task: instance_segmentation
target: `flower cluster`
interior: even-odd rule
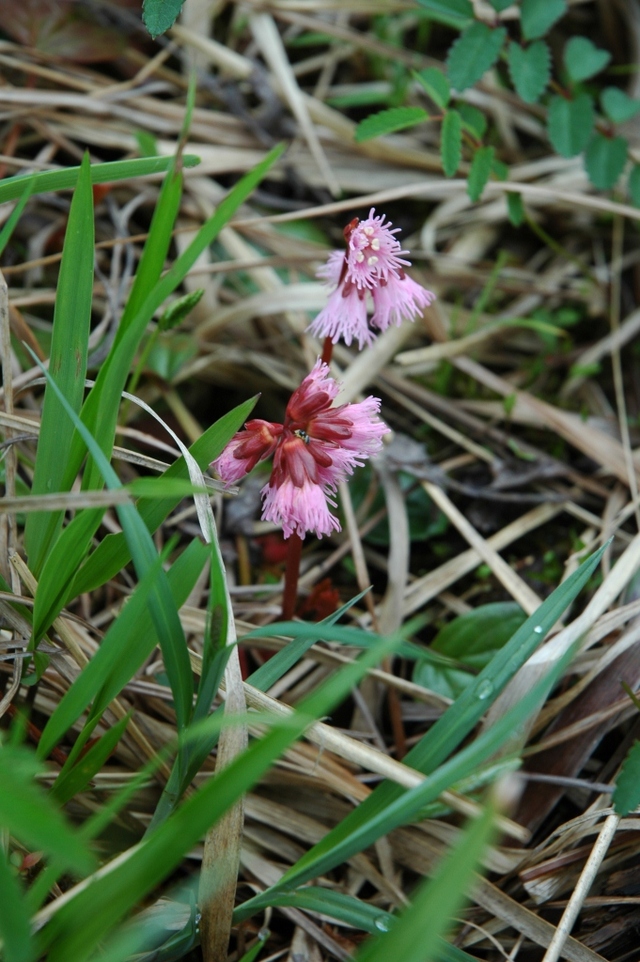
[[[282,527],[286,539],[294,532],[303,538],[307,531],[314,531],[319,538],[341,528],[337,519],[329,510],[329,505],[336,507],[333,498],[338,483],[346,478],[364,459],[377,453],[381,447],[381,438],[389,430],[377,416],[380,408],[380,400],[371,396],[360,402],[331,407],[339,389],[337,382],[329,376],[328,366],[319,360],[291,397],[285,411],[284,425],[257,419],[249,421],[231,440],[222,453],[211,465],[226,484],[239,480],[264,458],[274,455],[273,469],[269,481],[262,489],[263,505],[262,518]]]
[[[414,320],[424,308],[431,304],[435,295],[408,277],[403,269],[411,263],[400,255],[406,254],[395,236],[399,228],[391,229],[391,224],[383,216],[376,216],[373,207],[367,219],[360,222],[356,217],[344,230],[347,252],[336,251],[331,254],[327,263],[318,272],[318,276],[335,288],[326,306],[307,329],[314,335],[335,341],[342,337],[347,345],[357,339],[359,348],[374,341],[375,336],[369,327],[367,293],[372,297],[374,310],[369,324],[381,332],[391,324],[399,325],[404,320]]]

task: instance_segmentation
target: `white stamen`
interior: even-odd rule
[[[370,236],[374,234],[374,228],[370,226],[368,226],[363,228],[363,233],[364,231],[365,235]]]
[[[356,260],[358,263],[362,263],[365,259],[365,255],[360,251],[358,251],[356,255]]]
[[[368,258],[367,262],[368,266],[373,266],[378,263],[379,258],[373,255]]]
[[[370,245],[371,249],[378,251],[380,248],[380,242],[379,238],[375,238],[371,241]]]

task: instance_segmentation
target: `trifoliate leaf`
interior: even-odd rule
[[[551,143],[555,150],[564,157],[571,157],[577,155],[586,147],[591,135],[595,119],[595,113],[592,98],[585,92],[572,100],[560,96],[553,97],[549,103],[548,118],[548,132]]]
[[[596,133],[585,150],[585,168],[592,184],[598,189],[607,190],[614,186],[624,168],[627,158],[628,144],[624,137],[609,138]]]
[[[537,40],[525,49],[513,42],[509,45],[508,54],[508,64],[511,80],[519,96],[527,103],[536,103],[550,80],[550,64],[551,60],[549,46],[542,40]]]
[[[147,29],[153,38],[157,37],[169,29],[173,24],[177,18],[185,0],[144,0],[143,4],[142,15],[143,21]]]
[[[614,809],[617,814],[624,817],[636,809],[640,803],[640,742],[635,741],[628,753],[618,777],[612,799]]]
[[[474,154],[468,178],[467,187],[467,194],[474,203],[480,198],[489,178],[491,171],[495,152],[493,146],[479,147]]]
[[[428,69],[413,73],[414,78],[421,84],[431,99],[440,109],[444,110],[448,105],[450,98],[450,88],[449,81],[442,72],[436,68],[426,68]]]
[[[635,164],[631,171],[628,180],[627,188],[633,205],[640,208],[640,165]]]
[[[496,61],[507,33],[504,28],[492,29],[485,24],[477,21],[468,27],[452,45],[447,56],[447,68],[450,81],[455,90],[461,91],[475,84]]]
[[[604,69],[611,59],[611,54],[607,51],[596,47],[588,38],[580,36],[573,36],[565,46],[563,56],[564,64],[571,81],[575,83],[591,78]]]
[[[521,28],[524,39],[529,40],[537,39],[545,35],[556,21],[566,12],[567,8],[566,0],[522,0],[521,9]]]
[[[507,202],[508,214],[510,222],[513,226],[518,227],[525,221],[525,212],[521,194],[514,192],[509,192],[507,195]]]
[[[460,164],[461,158],[462,132],[462,121],[459,113],[455,110],[448,110],[444,118],[441,133],[441,154],[443,169],[446,177],[454,176]]]
[[[419,5],[425,9],[432,20],[446,24],[458,29],[463,29],[473,19],[474,15],[472,3],[468,0],[418,0]]]
[[[624,91],[616,87],[608,87],[602,93],[600,97],[601,105],[607,117],[614,123],[624,123],[640,113],[640,100],[629,97]]]
[[[487,120],[485,115],[478,108],[466,103],[461,102],[457,105],[457,109],[462,119],[463,128],[478,140],[481,140],[485,133],[487,128]]]
[[[427,112],[421,107],[408,106],[388,109],[369,116],[359,123],[356,128],[354,138],[356,142],[361,142],[406,128],[429,119]]]

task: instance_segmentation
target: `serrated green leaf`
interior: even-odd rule
[[[551,58],[549,47],[543,40],[537,40],[525,49],[513,41],[509,46],[508,53],[508,64],[510,76],[517,93],[527,103],[536,103],[549,83]]]
[[[565,67],[572,82],[577,83],[590,78],[594,76],[606,67],[611,58],[611,54],[607,51],[596,47],[588,38],[581,36],[575,36],[569,39],[564,49],[563,58]]]
[[[640,742],[636,740],[627,755],[621,769],[612,798],[613,806],[616,813],[621,816],[626,816],[636,809],[640,803]]]
[[[492,146],[479,147],[475,152],[472,162],[467,184],[467,194],[474,203],[480,198],[489,178],[492,169],[495,151]]]
[[[633,206],[640,207],[640,165],[637,164],[633,166],[628,179],[627,187]]]
[[[483,23],[476,21],[468,27],[452,45],[447,56],[447,69],[450,82],[456,90],[461,91],[475,84],[493,65],[497,59],[507,32],[504,28],[492,29]]]
[[[186,0],[144,0],[143,4],[142,17],[143,21],[149,32],[154,39],[171,27],[177,18],[183,5]]]
[[[608,138],[596,132],[585,152],[585,168],[592,184],[598,189],[607,190],[614,186],[624,168],[627,159],[628,143],[624,137]]]
[[[447,77],[438,68],[428,68],[419,72],[414,71],[413,76],[423,87],[431,99],[440,109],[444,110],[448,105],[450,98],[450,86]]]
[[[521,194],[516,192],[508,192],[506,196],[507,200],[508,215],[510,222],[513,226],[518,227],[524,222],[525,216],[525,212]]]
[[[462,121],[459,113],[455,110],[450,110],[446,113],[441,130],[441,156],[444,173],[448,177],[454,176],[459,166],[461,159],[462,131]]]
[[[423,108],[415,106],[407,106],[388,109],[369,116],[357,125],[354,136],[355,141],[359,143],[412,126],[429,119],[429,115]]]
[[[560,96],[554,96],[550,101],[548,113],[548,132],[551,143],[555,150],[564,157],[572,157],[583,151],[590,139],[595,120],[595,113],[592,99],[587,93],[582,93],[572,101]]]
[[[457,104],[456,108],[461,117],[463,128],[478,140],[482,139],[487,129],[487,120],[485,114],[480,110],[470,104],[461,102]]]
[[[495,158],[492,165],[492,172],[499,181],[505,181],[509,179],[509,168],[505,163]]]
[[[473,19],[474,15],[472,3],[468,0],[417,0],[420,6],[426,9],[432,20],[449,25],[458,29],[462,29]]]
[[[607,117],[614,123],[622,123],[631,119],[640,112],[640,100],[630,97],[622,90],[616,87],[608,87],[602,93],[600,97],[601,105]]]
[[[557,20],[564,15],[567,9],[566,0],[522,0],[521,9],[521,28],[524,39],[529,40],[537,39],[545,35]]]

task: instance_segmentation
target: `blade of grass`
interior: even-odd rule
[[[0,914],[0,937],[3,943],[3,957],[6,962],[32,962],[34,955],[34,947],[31,936],[31,929],[29,916],[20,881],[15,875],[8,863],[4,847],[0,845],[0,903],[2,907]]]
[[[81,758],[77,763],[68,768],[66,764],[51,787],[51,796],[57,800],[59,804],[63,805],[86,787],[91,780],[102,768],[114,750],[121,738],[131,718],[131,711],[109,729]]]
[[[33,182],[30,178],[25,186],[18,202],[14,208],[10,216],[5,223],[0,234],[0,257],[4,252],[5,248],[26,205],[33,192]]]
[[[50,370],[74,412],[80,412],[83,400],[93,292],[94,235],[93,203],[89,156],[85,154],[78,176],[77,186],[71,203],[58,280],[50,356]],[[64,486],[63,478],[74,431],[73,425],[63,414],[61,404],[48,386],[45,391],[32,488],[33,495],[70,490],[70,484]],[[36,512],[27,515],[24,537],[31,570],[38,578],[52,542],[62,525],[63,511],[42,513]]]

